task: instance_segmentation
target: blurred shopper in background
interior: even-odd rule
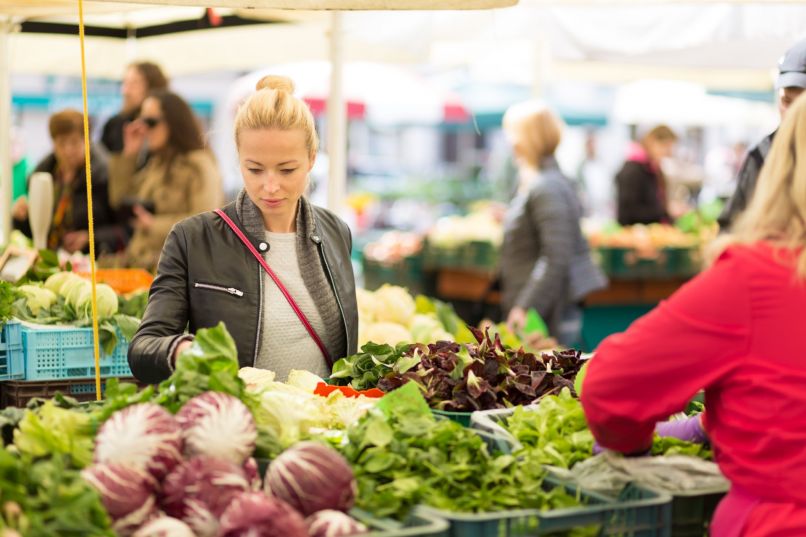
[[[745,208],[749,203],[755,189],[758,176],[771,147],[775,131],[763,139],[754,147],[750,150],[739,173],[735,191],[725,207],[719,218],[720,227],[724,230],[730,228],[735,219]],[[783,119],[792,102],[806,89],[806,38],[797,43],[784,54],[779,63],[779,72],[776,82],[777,98],[779,113]]]
[[[212,153],[207,148],[199,125],[190,107],[180,96],[168,91],[161,90],[151,94],[143,103],[141,114],[137,120],[125,126],[123,153],[110,159],[110,200],[121,216],[131,222],[133,235],[127,249],[127,264],[151,269],[155,267],[164,242],[173,225],[187,217],[216,208],[223,200],[221,176]],[[137,171],[137,157],[145,146],[152,155],[144,169]]]
[[[661,168],[661,162],[673,154],[678,138],[672,129],[664,125],[660,125],[653,128],[641,137],[640,142],[631,144],[627,160],[616,176],[617,202],[617,219],[620,225],[649,224],[669,221],[667,193],[667,184]]]
[[[129,65],[125,72],[121,86],[122,108],[120,112],[109,119],[103,128],[101,142],[110,154],[120,154],[124,148],[124,129],[125,125],[135,120],[139,113],[143,102],[150,92],[167,89],[169,84],[168,79],[157,64],[149,62],[136,62]]]
[[[49,130],[53,145],[53,152],[44,158],[36,167],[34,172],[47,172],[53,177],[54,203],[51,225],[47,241],[47,248],[54,250],[62,248],[69,252],[87,252],[89,248],[88,217],[83,114],[77,110],[67,109],[54,114],[49,121]],[[95,245],[97,253],[113,253],[125,247],[126,236],[124,227],[117,225],[108,197],[108,176],[107,163],[94,147],[91,151],[91,165]],[[30,237],[32,232],[29,223],[29,203],[37,203],[22,196],[17,199],[12,210],[14,227]]]
[[[626,332],[608,337],[599,347],[590,364],[580,396],[592,432],[602,446],[625,453],[639,453],[650,449],[657,422],[683,410],[697,392],[704,389],[706,414],[673,422],[678,439],[701,442],[710,437],[716,461],[733,486],[715,513],[709,534],[714,537],[792,537],[806,535],[806,395],[806,363],[804,359],[802,331],[806,320],[806,97],[800,97],[784,119],[759,176],[758,188],[749,205],[720,245],[721,254],[711,266],[645,317],[632,324]]]
[[[505,260],[501,269],[502,307],[510,325],[517,331],[524,325],[527,309],[534,308],[545,319],[551,335],[562,344],[571,345],[578,343],[581,334],[582,302],[589,293],[606,286],[606,279],[592,261],[588,244],[580,228],[582,210],[573,182],[560,171],[554,153],[561,140],[562,124],[559,118],[541,102],[531,101],[513,106],[505,113],[503,125],[518,164],[520,186],[505,218],[501,258]]]

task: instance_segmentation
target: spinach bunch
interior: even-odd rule
[[[452,421],[436,419],[429,413],[403,406],[387,408],[385,413],[376,408],[349,430],[349,441],[343,452],[353,466],[358,484],[357,506],[377,516],[404,519],[413,506],[421,503],[440,509],[457,512],[487,512],[514,509],[550,509],[580,505],[578,500],[561,488],[546,491],[543,486],[544,471],[538,462],[528,454],[523,457],[490,454],[482,438],[474,432]]]

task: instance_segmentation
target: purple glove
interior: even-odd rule
[[[656,425],[655,433],[662,437],[672,437],[681,440],[696,443],[703,444],[709,441],[708,437],[702,426],[701,415],[698,414],[684,419],[662,422]]]

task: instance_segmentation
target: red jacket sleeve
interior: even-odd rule
[[[690,399],[701,389],[712,386],[734,368],[739,366],[747,353],[750,341],[750,312],[748,292],[740,257],[728,251],[709,269],[694,279],[648,314],[634,323],[626,332],[608,337],[600,346],[590,364],[582,390],[582,402],[591,431],[602,446],[625,453],[642,451],[650,447],[655,424],[682,410]]]

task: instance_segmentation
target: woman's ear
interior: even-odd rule
[[[310,173],[314,166],[316,159],[317,155],[316,153],[312,153],[309,158],[310,163],[309,164],[308,173]]]

